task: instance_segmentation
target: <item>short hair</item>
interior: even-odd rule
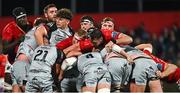
[[[48,5],[44,7],[44,10],[43,8],[44,13],[47,13],[48,9],[52,7],[56,7],[56,5],[54,4],[48,4]]]
[[[58,9],[56,16],[57,17],[63,18],[67,19],[71,21],[73,16],[72,12],[68,9],[67,8],[63,8],[59,10]]]
[[[110,17],[106,17],[101,21],[104,22],[111,21],[114,25],[114,20]]]
[[[81,17],[80,22],[86,22],[84,21],[88,20],[93,24],[94,24],[94,20],[91,16],[85,15]]]
[[[101,31],[97,28],[89,28],[87,32],[88,32],[88,37],[92,39],[93,40],[94,39],[103,37],[103,35]]]
[[[47,22],[47,20],[45,18],[39,17],[35,19],[34,22],[34,26],[37,26],[42,23],[46,24]]]

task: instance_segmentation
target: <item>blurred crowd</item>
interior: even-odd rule
[[[140,23],[136,28],[130,31],[129,30],[128,28],[124,27],[120,28],[119,31],[125,33],[129,35],[130,35],[133,39],[132,47],[133,46],[143,43],[151,43],[153,46],[153,54],[167,61],[167,62],[175,64],[180,67],[180,38],[177,37],[180,36],[180,27],[178,27],[178,25],[174,23],[172,26],[168,27],[164,27],[159,35],[155,33],[149,33],[148,29],[146,29],[146,27],[144,23]]]

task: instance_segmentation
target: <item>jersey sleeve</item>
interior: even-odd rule
[[[57,43],[56,46],[57,48],[62,50],[70,46],[71,45],[72,45],[73,36],[70,36],[70,37],[64,40]]]
[[[6,25],[2,32],[2,40],[5,41],[11,41],[13,38],[13,33],[12,35],[13,29],[12,24],[7,24],[7,27]]]
[[[168,77],[168,81],[171,82],[177,82],[177,80],[180,84],[180,68],[177,68],[175,72],[170,74]]]
[[[84,39],[86,40],[80,40],[79,43],[81,51],[81,52],[86,53],[87,52],[91,52],[93,48],[93,45],[89,39]]]
[[[102,29],[101,32],[102,32],[104,37],[106,41],[106,42],[110,42],[109,41],[118,39],[118,36],[122,33],[110,30],[106,30]]]

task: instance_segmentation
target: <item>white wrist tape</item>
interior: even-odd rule
[[[63,62],[61,66],[62,71],[63,70],[66,70],[67,68],[72,66],[77,62],[77,58],[75,57],[68,57],[70,58],[66,58]]]
[[[120,53],[120,52],[124,49],[119,46],[115,44],[112,46],[112,51]]]
[[[146,50],[150,52],[151,54],[152,52],[152,48],[146,47],[148,48],[144,48],[144,50]]]

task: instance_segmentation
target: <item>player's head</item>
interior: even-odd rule
[[[91,40],[91,41],[93,44],[95,48],[100,48],[101,50],[104,44],[104,38],[102,33],[99,29],[95,28],[91,28],[89,29],[88,30],[88,36]]]
[[[20,25],[24,25],[28,24],[27,15],[25,9],[22,7],[17,7],[13,9],[12,14],[15,19],[17,24]]]
[[[39,17],[35,19],[34,22],[34,26],[37,26],[41,24],[46,24],[47,22],[47,20],[45,18]]]
[[[82,16],[80,20],[80,23],[81,29],[87,31],[89,28],[94,27],[94,20],[91,16],[85,15],[86,16]]]
[[[45,6],[44,11],[44,15],[47,19],[47,20],[51,22],[51,21],[55,22],[56,18],[55,20],[56,16],[57,8],[55,4],[47,4],[49,5]]]
[[[114,20],[113,19],[109,17],[106,17],[102,20],[101,25],[101,29],[112,30],[114,30]]]
[[[87,32],[81,29],[79,29],[75,34],[74,36],[77,38],[76,36],[78,36],[79,39],[86,38],[87,36]]]
[[[67,8],[63,8],[57,11],[57,13],[56,18],[57,16],[56,20],[56,24],[58,28],[65,29],[69,24],[73,17],[73,16],[72,12],[68,9]]]

